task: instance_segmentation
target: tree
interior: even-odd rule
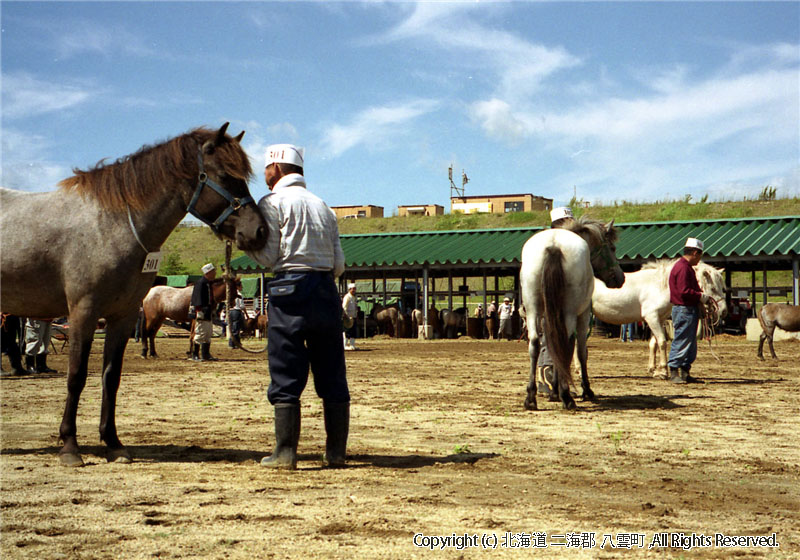
[[[177,275],[186,273],[178,253],[168,253],[161,266],[160,274],[167,276],[170,275]]]

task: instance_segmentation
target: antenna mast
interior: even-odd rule
[[[453,168],[452,163],[448,170],[448,175],[450,183],[450,198],[462,198],[462,201],[465,197],[465,186],[469,181],[469,179],[464,171],[462,169],[462,183],[460,188],[454,183],[453,178]]]

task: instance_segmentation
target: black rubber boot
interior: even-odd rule
[[[35,361],[35,357],[31,355],[25,355],[25,368],[28,373],[35,374],[39,373],[38,369],[37,369]]]
[[[28,373],[26,369],[23,366],[21,360],[21,354],[19,348],[15,345],[11,345],[7,352],[10,364],[11,369],[9,373],[11,375],[23,375]]]
[[[324,461],[326,466],[335,468],[345,466],[346,458],[346,448],[349,431],[350,410],[350,406],[349,402],[343,403],[335,403],[323,402],[325,431],[327,435],[326,450]]]
[[[295,470],[297,461],[297,449],[299,440],[301,419],[300,404],[280,403],[274,406],[275,435],[276,439],[275,449],[270,457],[264,457],[261,461],[261,465],[265,467],[289,470]]]
[[[203,343],[201,346],[201,361],[218,361],[218,359],[214,357],[210,354],[210,343]]]
[[[684,369],[680,369],[680,373],[686,383],[690,383],[701,384],[705,382],[701,380],[690,375],[689,371],[688,371]]]
[[[682,370],[675,368],[670,367],[670,377],[669,382],[676,384],[686,384],[687,382],[686,378],[682,374]]]
[[[57,373],[57,370],[52,369],[48,367],[46,362],[47,360],[47,354],[39,354],[35,356],[36,370],[40,373]]]

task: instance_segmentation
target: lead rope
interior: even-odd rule
[[[709,298],[705,305],[702,306],[701,332],[704,337],[707,337],[709,344],[709,349],[713,357],[719,362],[721,362],[721,360],[715,353],[712,346],[712,339],[714,335],[714,328],[718,325],[720,320],[718,303],[713,298]]]

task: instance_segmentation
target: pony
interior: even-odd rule
[[[793,305],[782,303],[770,303],[763,306],[759,312],[758,319],[763,331],[760,336],[757,357],[764,361],[763,350],[764,340],[768,340],[770,352],[773,359],[777,359],[773,344],[774,331],[776,327],[789,332],[795,332],[800,331],[800,306]]]
[[[155,348],[155,336],[167,318],[177,322],[190,322],[189,312],[193,286],[187,286],[183,288],[178,288],[167,286],[154,286],[148,292],[142,303],[143,317],[143,325],[141,341],[142,345],[141,358],[147,358],[149,345],[149,355],[154,358],[158,357]],[[226,293],[226,287],[224,278],[217,278],[212,283],[212,290],[214,302],[224,301]]]
[[[596,279],[592,301],[594,315],[604,322],[617,325],[644,320],[652,332],[649,344],[648,372],[655,377],[662,378],[668,376],[665,321],[670,317],[672,307],[669,290],[668,281],[670,272],[677,259],[662,259],[657,261],[645,263],[639,271],[626,274],[624,285],[618,289],[609,289],[602,280]],[[715,301],[723,316],[727,312],[723,271],[700,261],[694,268],[701,289]],[[656,368],[656,353],[659,353],[659,364]]]
[[[583,216],[564,228],[545,230],[534,235],[523,245],[520,278],[522,301],[521,315],[526,318],[529,339],[530,375],[524,407],[528,410],[536,410],[536,371],[540,349],[540,336],[543,331],[556,371],[556,390],[565,409],[574,409],[576,405],[569,388],[571,383],[570,366],[576,342],[581,371],[582,400],[595,400],[588,379],[586,364],[588,354],[586,344],[591,312],[591,300],[594,287],[593,276],[597,275],[609,285],[619,287],[624,283],[624,275],[616,259],[615,248],[617,234],[612,222],[605,224]]]
[[[400,313],[396,304],[391,306],[386,307],[377,303],[373,307],[370,316],[376,321],[380,332],[385,333],[392,337],[400,337],[399,326],[399,317]]]
[[[120,382],[124,351],[138,317],[139,305],[155,280],[160,248],[188,211],[209,226],[218,236],[234,241],[240,250],[259,250],[267,243],[267,226],[247,187],[252,171],[247,155],[240,145],[243,132],[234,138],[227,135],[228,122],[217,130],[199,128],[154,146],[147,146],[112,163],[101,162],[89,170],[73,169],[74,175],[61,181],[57,190],[43,193],[27,193],[0,188],[0,236],[2,240],[0,297],[4,312],[36,318],[70,316],[70,337],[66,404],[58,435],[64,444],[59,454],[62,465],[83,466],[77,439],[76,418],[80,395],[86,383],[89,355],[97,322],[102,316],[107,322],[102,364],[102,400],[99,429],[109,462],[131,462],[131,456],[118,438],[115,420],[116,398]]]
[[[458,330],[465,327],[466,323],[466,318],[467,312],[466,308],[463,307],[452,310],[446,309],[441,310],[441,327],[443,331],[444,338],[453,339],[458,338]]]

